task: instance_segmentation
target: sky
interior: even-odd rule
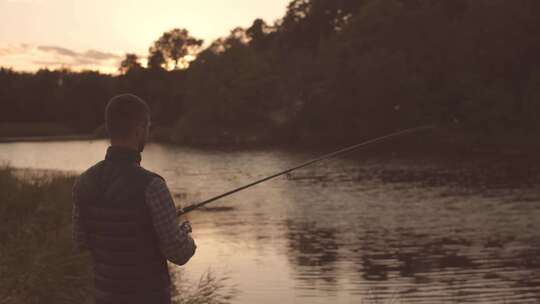
[[[91,69],[109,73],[116,72],[119,64],[125,53],[135,53],[141,56],[146,56],[149,47],[164,32],[178,27],[188,29],[193,36],[202,39],[208,44],[215,39],[226,35],[237,26],[248,27],[257,18],[261,18],[270,24],[282,17],[290,0],[101,0],[0,0],[0,66],[22,71],[32,71],[46,67],[52,69],[65,67],[75,70]]]

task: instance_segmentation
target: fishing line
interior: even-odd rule
[[[379,137],[365,141],[361,143],[353,145],[331,153],[326,154],[293,167],[266,177],[214,197],[199,203],[193,204],[182,209],[177,209],[177,215],[180,216],[200,208],[210,203],[243,190],[264,182],[289,173],[296,170],[312,165],[319,162],[347,154],[361,148],[397,137],[426,130],[434,129],[438,125],[424,125],[399,131]]]

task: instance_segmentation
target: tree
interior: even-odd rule
[[[249,39],[249,38],[245,29],[241,27],[237,27],[230,31],[229,36],[225,38],[224,43],[226,49],[244,47],[248,45]]]
[[[189,56],[194,56],[202,45],[203,40],[197,39],[189,35],[189,32],[185,29],[176,28],[168,32],[166,32],[157,40],[154,43],[153,49],[157,52],[157,51],[161,52],[165,59],[174,62],[174,69],[178,69],[180,62],[182,67],[187,68],[189,61]]]
[[[162,51],[154,48],[154,47],[149,48],[148,67],[151,70],[162,70],[165,68],[166,62],[164,55]]]
[[[267,25],[264,20],[260,19],[256,19],[253,23],[251,27],[246,30],[246,33],[250,40],[250,44],[257,50],[262,50],[268,47],[270,43],[269,34],[275,30],[273,27]]]
[[[357,15],[361,7],[367,3],[367,0],[341,0],[337,1],[319,0],[292,0],[287,8],[287,11],[281,22],[279,29],[281,33],[281,45],[287,49],[300,49],[316,51],[322,41],[343,30],[352,18]],[[379,2],[383,4],[393,2],[391,1],[372,1]]]
[[[128,53],[125,57],[120,64],[119,70],[122,74],[126,74],[132,71],[142,69],[142,67],[139,61],[139,59],[137,55],[132,53]]]

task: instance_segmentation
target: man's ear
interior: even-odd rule
[[[142,128],[138,126],[134,129],[134,130],[133,134],[135,138],[136,139],[140,139],[142,136],[143,128]]]

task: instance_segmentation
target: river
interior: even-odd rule
[[[522,160],[478,158],[467,160],[362,156],[362,151],[354,158],[340,158],[301,170],[223,199],[207,209],[189,214],[198,248],[196,255],[183,269],[181,275],[194,281],[209,270],[216,278],[223,278],[223,293],[231,294],[233,303],[538,303],[540,299],[540,213],[539,164]],[[156,144],[149,144],[144,151],[142,165],[164,176],[178,204],[186,205],[208,198],[309,159],[327,151],[290,150],[284,149],[207,150]],[[107,141],[73,141],[68,142],[0,143],[0,161],[17,168],[47,169],[80,172],[104,157]]]

